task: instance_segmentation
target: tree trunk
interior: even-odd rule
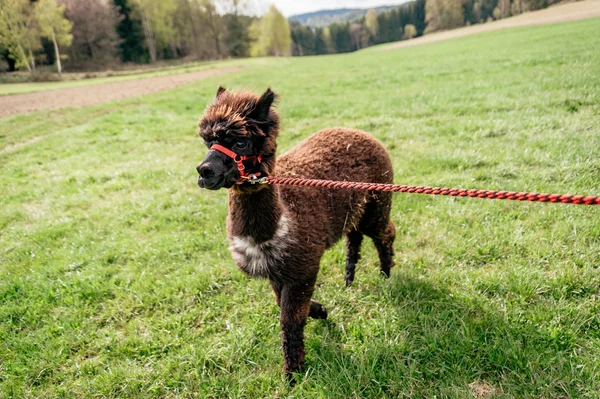
[[[210,16],[210,24],[211,30],[213,34],[213,38],[215,43],[215,50],[217,54],[217,58],[220,59],[221,57],[220,39],[219,30],[218,20],[216,20],[216,15],[212,14]]]
[[[198,36],[199,36],[196,29],[196,23],[193,16],[193,12],[190,7],[190,9],[189,16],[191,24],[192,32],[192,37],[194,48],[194,50],[195,56],[199,58],[201,54],[201,50],[200,46],[198,42]]]
[[[27,57],[20,43],[18,43],[19,52],[21,53],[22,60],[24,61],[27,68],[28,72],[32,72],[32,70],[27,59]]]
[[[156,43],[154,39],[153,33],[145,10],[142,4],[141,5],[141,0],[137,0],[138,4],[140,8],[140,11],[142,19],[142,24],[146,40],[148,47],[149,54],[152,62],[156,62],[157,58]]]
[[[59,49],[57,44],[55,35],[53,33],[52,37],[53,45],[54,45],[56,61],[58,74],[59,74],[59,78],[62,79],[62,65],[61,65]]]
[[[29,55],[31,62],[31,66],[34,71],[36,68],[35,59],[32,52],[31,47],[28,48],[29,54]]]
[[[212,29],[214,37],[215,45],[215,49],[217,53],[217,58],[219,59],[221,58],[221,54],[219,32],[219,27],[213,23],[212,25]]]
[[[221,58],[221,54],[220,43],[219,38],[217,33],[215,36],[215,43],[217,55],[219,59]]]

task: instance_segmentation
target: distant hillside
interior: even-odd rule
[[[344,22],[356,19],[366,15],[370,8],[364,9],[352,8],[354,9],[346,8],[341,9],[327,10],[322,10],[314,12],[296,15],[289,17],[290,21],[297,21],[305,25],[313,27],[323,27],[336,22]],[[398,5],[391,5],[387,6],[382,6],[373,8],[379,13],[400,6]]]

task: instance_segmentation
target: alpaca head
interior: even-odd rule
[[[272,106],[277,95],[269,89],[260,96],[247,92],[231,92],[219,86],[215,99],[199,121],[199,134],[209,149],[217,144],[230,150],[239,156],[254,157],[262,156],[260,162],[250,159],[243,162],[244,171],[249,174],[256,174],[260,173],[260,177],[268,176],[272,172],[275,165],[276,141],[279,125],[279,118]],[[234,159],[219,151],[209,150],[203,162],[196,168],[199,174],[198,183],[199,187],[208,189],[231,188],[240,192],[253,192],[261,189],[262,185],[253,185],[247,182],[237,184],[241,178],[240,170]]]

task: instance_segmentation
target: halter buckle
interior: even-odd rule
[[[246,181],[252,184],[267,184],[267,177],[262,177],[260,178],[256,175],[250,175],[248,179]]]

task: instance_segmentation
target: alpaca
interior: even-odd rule
[[[393,172],[389,155],[381,144],[369,134],[358,130],[339,128],[321,130],[276,159],[276,141],[279,130],[279,118],[273,107],[276,96],[269,88],[261,97],[247,92],[231,92],[219,86],[216,97],[199,122],[199,133],[210,150],[198,168],[198,186],[214,190],[228,188],[229,208],[227,220],[227,231],[232,257],[239,268],[249,276],[269,279],[279,307],[285,373],[293,384],[292,373],[301,370],[305,356],[303,333],[307,318],[326,319],[328,314],[325,307],[312,299],[321,258],[325,250],[331,247],[344,235],[346,239],[346,265],[345,282],[348,287],[353,281],[364,234],[372,239],[378,252],[381,273],[388,278],[393,264],[394,225],[390,220],[392,193],[253,184],[245,180],[250,175],[263,177],[270,175],[336,180],[383,183],[393,183]]]

